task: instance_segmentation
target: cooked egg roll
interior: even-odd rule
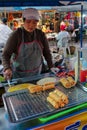
[[[64,95],[61,97],[63,102],[65,103],[63,104],[68,104],[69,102],[68,97],[65,95]]]
[[[50,83],[46,83],[43,85],[55,85],[55,83],[53,82],[48,82]]]
[[[60,96],[61,98],[64,93],[57,89],[55,89],[54,92],[55,93],[59,96]]]
[[[35,87],[30,87],[32,88],[28,88],[30,92],[31,93],[35,93],[36,92]]]
[[[47,101],[57,109],[58,107],[59,109],[59,105],[55,100],[48,96],[47,99]]]
[[[69,100],[68,102],[68,98],[67,95],[60,91],[61,90],[56,89],[55,91],[54,89],[54,93],[55,93],[59,96],[60,96],[64,104],[68,104]]]
[[[43,91],[50,89],[55,88],[55,87],[54,83],[47,85],[43,85]]]
[[[61,103],[62,102],[61,97],[60,97],[56,94],[54,92],[50,92],[49,95],[49,97],[53,98],[55,101],[59,103],[59,107]]]
[[[67,80],[70,82],[71,86],[74,86],[76,84],[73,78],[69,76],[68,78],[67,76]]]
[[[43,90],[42,86],[39,85],[35,87],[36,92],[39,92]]]
[[[65,88],[70,88],[71,85],[69,81],[65,78],[61,78],[60,81]]]
[[[32,93],[39,92],[43,90],[42,86],[38,85],[34,86],[28,88],[31,94]]]
[[[62,101],[60,105],[61,108],[65,106],[65,105]]]

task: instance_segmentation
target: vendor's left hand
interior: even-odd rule
[[[51,72],[55,74],[59,72],[59,68],[55,67],[53,67],[49,70],[51,70]]]

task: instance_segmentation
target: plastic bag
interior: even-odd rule
[[[75,31],[73,31],[72,36],[72,37],[76,37]]]

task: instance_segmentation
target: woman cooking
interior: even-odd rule
[[[49,69],[50,69],[54,72],[58,71],[57,70],[57,68],[54,68],[52,63],[52,59],[51,56],[47,39],[45,35],[41,30],[37,29],[37,24],[40,18],[39,12],[35,9],[33,8],[29,8],[24,10],[22,16],[23,16],[23,20],[24,24],[23,27],[21,27],[14,31],[8,39],[8,40],[4,49],[2,57],[2,61],[4,68],[4,75],[5,79],[10,79],[11,77],[16,78],[31,76],[41,73],[42,65],[42,56],[44,56],[47,62]]]

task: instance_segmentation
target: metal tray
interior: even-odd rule
[[[85,83],[87,82],[80,83],[80,81],[78,84],[80,88],[87,92],[87,87],[85,87]]]
[[[56,86],[56,88],[60,89],[62,91],[66,94],[68,95],[69,99],[69,104],[68,104],[63,108],[55,109],[51,104],[47,102],[46,97],[47,97],[49,92],[53,90],[48,90],[44,92],[36,93],[38,94],[30,94],[28,90],[23,90],[15,92],[10,93],[6,93],[2,96],[5,108],[9,116],[9,120],[13,123],[16,123],[21,121],[30,120],[40,117],[44,116],[48,116],[57,112],[60,112],[69,108],[73,107],[82,103],[87,102],[87,92],[83,91],[79,86],[79,85],[73,87],[68,89],[64,88],[61,84],[58,83]]]
[[[47,91],[43,93],[44,92],[42,92],[35,94],[30,94],[28,90],[26,88],[25,90],[15,91],[17,92],[6,93],[2,96],[4,103],[5,108],[8,113],[10,121],[15,123],[21,121],[28,119],[30,120],[38,117],[45,114],[50,113],[50,112],[55,110],[54,108],[47,103],[46,98],[47,97],[49,92],[51,91],[49,90]]]

